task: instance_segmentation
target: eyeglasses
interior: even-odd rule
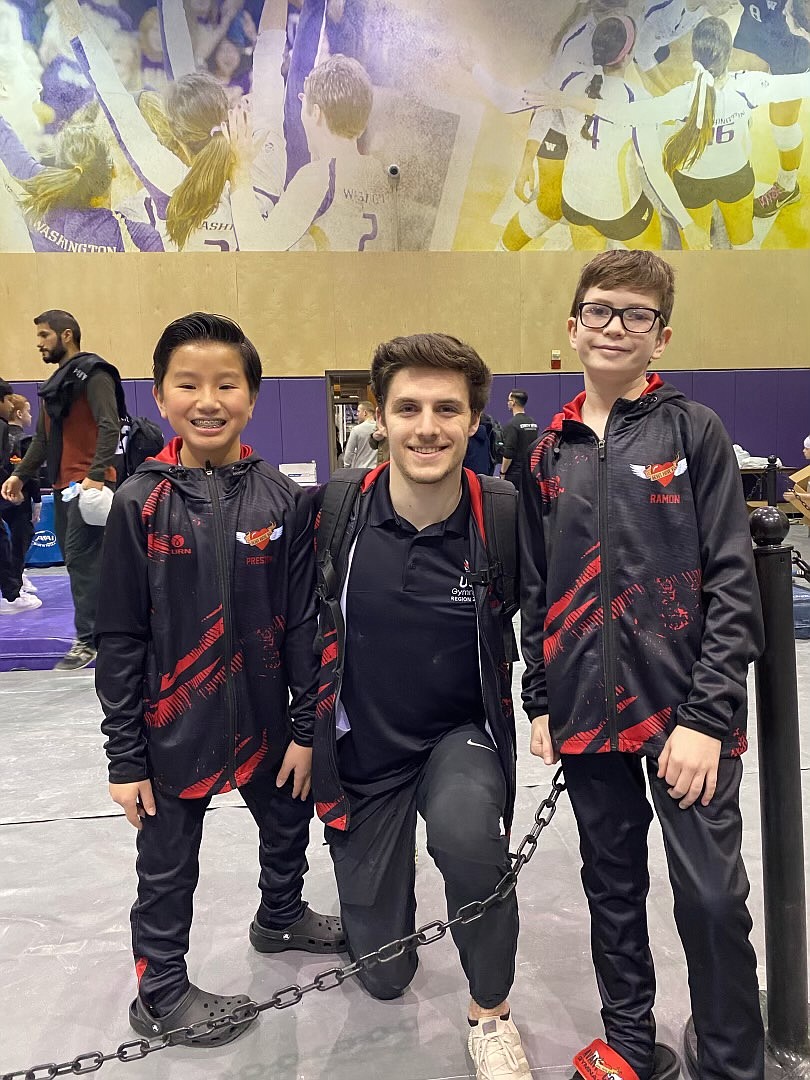
[[[654,326],[657,320],[665,321],[661,310],[646,307],[634,306],[618,309],[606,304],[587,302],[578,304],[578,316],[583,326],[593,329],[602,329],[607,327],[615,316],[619,317],[623,327],[628,332],[641,334],[649,332]]]

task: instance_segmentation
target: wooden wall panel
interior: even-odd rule
[[[83,327],[83,344],[117,364],[125,378],[148,377],[155,341],[168,320],[195,309],[217,311],[240,320],[259,348],[268,376],[321,375],[326,368],[364,368],[376,343],[395,334],[431,329],[455,334],[475,344],[495,373],[549,372],[551,349],[560,348],[563,372],[579,370],[567,343],[565,321],[579,270],[589,256],[583,253],[530,251],[516,255],[482,252],[371,254],[214,253],[101,255],[0,254],[0,299],[4,317],[5,345],[0,376],[14,380],[41,379],[46,372],[34,347],[33,315],[52,305],[71,309]],[[677,273],[675,333],[662,365],[669,370],[808,367],[807,313],[810,309],[810,251],[717,252],[668,252]]]
[[[334,287],[334,264],[319,253],[283,253],[240,253],[237,258],[238,317],[240,324],[259,350],[265,377],[322,374],[327,368],[335,368]]]
[[[520,285],[518,260],[495,253],[405,253],[362,256],[334,255],[336,368],[364,368],[376,343],[399,334],[424,331],[441,331],[466,339],[479,351],[494,372],[509,372],[518,369],[520,345]]]

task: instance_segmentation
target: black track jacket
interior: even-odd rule
[[[507,658],[500,602],[490,586],[475,584],[473,588],[477,615],[481,682],[485,717],[495,743],[506,781],[506,798],[503,814],[505,829],[509,830],[514,808],[516,761],[514,712],[511,691],[511,663]],[[320,611],[320,631],[322,643],[321,672],[313,753],[313,790],[318,814],[325,824],[336,830],[345,831],[350,827],[349,801],[342,788],[338,771],[336,739],[336,711],[345,659],[344,643],[324,602]],[[470,559],[473,572],[487,567],[481,484],[474,472],[464,470],[464,483],[468,486],[471,506],[470,539]],[[337,595],[342,595],[346,577],[349,552],[367,519],[371,490],[387,463],[370,471],[364,479],[355,514],[349,524],[350,536],[343,565],[335,567],[340,584]],[[409,663],[410,643],[402,641],[403,663]],[[322,490],[310,496],[317,503],[322,497]],[[316,516],[316,545],[318,520]]]
[[[636,401],[616,401],[602,441],[580,420],[584,393],[563,408],[532,448],[522,502],[522,650],[526,665],[522,698],[529,719],[548,712],[554,747],[561,753],[635,752],[657,758],[674,726],[682,725],[722,740],[722,755],[737,756],[746,749],[746,677],[749,663],[761,652],[763,641],[760,604],[739,469],[728,437],[717,415],[651,374],[644,394]]]
[[[316,628],[311,520],[298,486],[243,446],[241,461],[209,470],[185,468],[179,464],[180,439],[174,439],[157,458],[146,460],[115,495],[105,531],[97,625],[96,689],[103,708],[110,781],[120,783],[150,778],[165,793],[185,798],[206,797],[243,785],[277,766],[291,739],[303,746],[311,745],[319,664],[312,651]]]

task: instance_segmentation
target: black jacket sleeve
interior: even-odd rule
[[[748,522],[739,469],[729,438],[716,414],[700,406],[692,421],[692,442],[688,469],[693,490],[701,556],[704,623],[700,655],[694,666],[692,688],[686,702],[678,709],[677,723],[718,739],[731,734],[732,720],[745,703],[748,666],[765,647],[761,609]]]
[[[134,782],[148,778],[145,729],[143,715],[143,689],[150,633],[150,603],[146,541],[141,519],[141,503],[132,491],[140,485],[130,485],[115,495],[105,529],[96,629],[97,658],[95,684],[104,715],[102,731],[107,737],[104,747],[109,761],[109,778],[112,783]]]
[[[31,440],[22,461],[14,470],[14,474],[25,480],[37,479],[41,468],[47,457],[48,438],[45,427],[45,410],[43,406],[39,412],[35,434]]]
[[[302,494],[298,498],[295,510],[289,517],[289,548],[287,590],[287,622],[284,649],[285,672],[291,697],[290,706],[294,742],[305,747],[312,746],[320,665],[314,649],[317,626],[315,595],[315,565],[312,502]]]
[[[527,461],[523,474],[523,483],[519,500],[519,522],[521,595],[521,650],[525,664],[523,679],[522,697],[524,709],[530,720],[549,712],[543,649],[544,625],[547,609],[546,594],[547,564],[540,490]],[[531,461],[533,447],[528,456]]]
[[[105,469],[113,466],[120,439],[120,421],[113,378],[107,371],[96,371],[88,378],[86,391],[88,404],[98,427],[98,433],[94,457],[88,472],[88,478],[95,481],[105,481]]]

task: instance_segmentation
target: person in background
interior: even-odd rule
[[[15,615],[41,607],[41,601],[31,593],[23,593],[21,575],[17,573],[9,535],[4,524],[0,521],[0,609],[0,615]],[[13,467],[13,442],[9,422],[13,412],[14,391],[12,385],[4,380],[0,380],[0,480],[5,480],[10,474]],[[0,500],[0,507],[5,508],[12,504]]]
[[[369,468],[377,465],[377,451],[369,442],[370,438],[377,426],[374,405],[369,401],[360,401],[357,410],[358,422],[351,430],[347,439],[343,455],[343,467]]]
[[[25,572],[26,557],[41,514],[41,497],[39,479],[35,477],[25,482],[23,489],[23,502],[2,507],[0,513],[9,530],[14,571],[21,581],[21,594],[36,594],[38,590]],[[33,437],[24,433],[33,423],[30,402],[23,395],[13,394],[10,400],[9,430],[11,435],[11,463],[15,466],[20,463]]]
[[[522,472],[527,460],[529,448],[538,436],[538,424],[524,411],[529,397],[525,390],[515,389],[508,396],[507,404],[513,415],[511,421],[503,428],[503,438],[504,446],[501,467],[501,476],[511,482],[520,491]]]
[[[84,493],[113,486],[116,478],[115,459],[120,437],[120,421],[116,390],[117,370],[98,355],[81,350],[81,328],[72,313],[53,308],[35,317],[37,347],[44,363],[58,367],[39,392],[42,402],[36,432],[23,459],[0,489],[0,497],[14,503],[22,503],[25,482],[38,476],[40,468],[47,459],[49,480],[54,489],[54,526],[70,579],[75,615],[75,640],[66,655],[54,666],[57,671],[74,671],[85,667],[95,659],[94,629],[99,590],[99,568],[105,527],[85,521],[82,511],[83,495],[64,501],[63,494],[74,481]]]

